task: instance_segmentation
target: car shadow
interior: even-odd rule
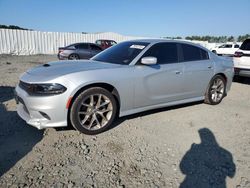
[[[31,151],[34,146],[40,141],[42,140],[43,136],[43,131],[40,131],[26,124],[26,122],[22,120],[18,116],[16,111],[9,111],[7,105],[11,105],[13,101],[6,103],[8,101],[14,98],[14,87],[6,86],[0,86],[0,177],[10,169],[20,160]]]
[[[196,101],[198,102],[194,102],[183,104],[173,106],[165,107],[157,109],[150,110],[134,114],[126,116],[119,118],[117,118],[115,122],[110,127],[107,131],[111,130],[111,129],[115,128],[121,124],[123,122],[127,120],[134,119],[140,117],[142,117],[157,113],[161,113],[160,112],[173,110],[186,107],[197,105],[204,103],[204,101]]]
[[[190,150],[186,152],[186,153],[182,159],[179,166],[182,173],[186,175],[185,180],[181,183],[180,188],[190,188],[188,187],[197,188],[206,188],[211,187],[226,188],[226,177],[234,178],[236,167],[233,161],[233,157],[231,153],[223,148],[218,144],[214,135],[208,128],[203,128],[198,131],[201,140],[201,144],[192,144]]]
[[[233,82],[235,82],[243,84],[250,85],[250,78],[246,77],[234,77]]]

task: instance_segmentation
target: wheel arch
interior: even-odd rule
[[[225,79],[226,85],[227,87],[227,78],[225,74],[221,72],[219,72],[215,74],[214,75],[209,82],[205,92],[206,94],[208,87],[209,89],[209,85],[210,85],[212,80],[213,80],[214,77],[219,75],[223,77]],[[204,95],[205,95],[205,94],[204,93]]]
[[[71,100],[70,101],[70,105],[69,103],[67,117],[68,124],[71,124],[70,119],[70,112],[72,105],[74,101],[80,93],[87,89],[95,87],[98,87],[103,88],[109,91],[114,97],[117,103],[117,113],[119,113],[120,109],[120,96],[118,90],[112,85],[108,83],[102,82],[98,82],[96,83],[92,83],[79,88],[72,96]]]
[[[213,76],[215,76],[219,75],[223,77],[225,80],[225,81],[227,85],[227,80],[228,82],[226,75],[223,73],[218,73]]]

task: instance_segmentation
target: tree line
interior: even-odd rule
[[[188,36],[184,38],[180,37],[181,36],[175,37],[165,37],[163,38],[174,39],[181,39],[192,40],[203,41],[207,41],[211,43],[217,43],[234,42],[243,42],[245,39],[250,38],[250,34],[245,34],[247,35],[241,35],[237,37],[231,36],[207,36],[209,35],[205,36]]]
[[[0,25],[0,29],[10,29],[23,30],[33,30],[31,29],[24,28],[14,25]]]

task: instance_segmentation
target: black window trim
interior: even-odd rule
[[[177,63],[193,62],[198,61],[206,61],[211,59],[210,54],[207,50],[198,46],[182,42],[177,42],[173,41],[165,42],[161,41],[163,42],[157,42],[147,47],[149,48],[144,50],[146,51],[142,52],[144,51],[140,52],[143,54],[139,54],[135,59],[139,56],[140,56],[134,65],[144,65],[142,64],[141,64],[141,60],[144,54],[152,47],[157,44],[164,43],[175,43],[177,46],[177,54],[178,60],[177,62],[162,64],[158,64],[161,65],[165,65]],[[194,60],[188,61],[184,61],[184,57],[182,48],[181,44],[182,45],[184,44],[189,45],[200,49],[200,56],[201,54],[201,50],[205,51],[207,53],[207,57],[209,58],[206,59]]]

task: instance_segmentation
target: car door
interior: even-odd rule
[[[91,56],[92,57],[101,52],[102,50],[102,48],[94,44],[90,44]]]
[[[183,94],[185,94],[186,98],[191,98],[204,96],[205,92],[210,81],[213,76],[214,72],[214,65],[213,61],[209,59],[209,57],[208,52],[203,49],[199,48],[199,47],[187,44],[180,44],[180,48],[182,53],[182,57],[181,60],[184,64],[184,71]]]
[[[79,44],[76,46],[77,50],[77,54],[79,55],[80,59],[88,59],[92,57],[91,55],[92,55],[90,50],[89,45],[88,43],[83,43]]]
[[[222,53],[228,55],[233,54],[233,45],[231,44],[226,44],[225,46],[224,53]]]
[[[183,78],[183,63],[179,63],[178,60],[177,44],[168,42],[169,43],[158,43],[154,45],[148,50],[145,53],[142,57],[152,56],[157,58],[157,64],[153,65],[144,65],[140,64],[140,59],[135,68],[135,73],[136,77],[135,82],[135,108],[166,103],[179,100],[183,98],[182,88]]]
[[[232,55],[238,50],[240,46],[238,44],[234,44],[233,47],[231,55]]]

